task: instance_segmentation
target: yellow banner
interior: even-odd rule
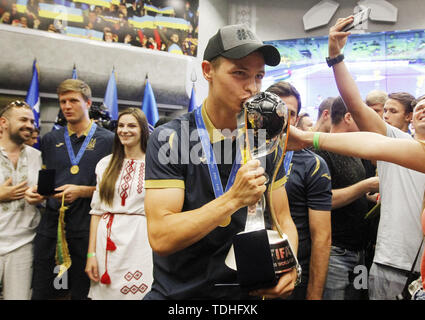
[[[65,21],[78,22],[83,23],[83,17],[79,15],[68,14],[63,12],[55,12],[43,10],[39,10],[39,17],[54,19],[65,20]]]
[[[77,2],[84,3],[90,5],[100,6],[109,8],[111,3],[111,1],[101,0],[73,0],[73,2]],[[119,4],[119,0],[118,0],[118,4]]]

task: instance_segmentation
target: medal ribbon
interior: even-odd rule
[[[59,215],[57,231],[57,239],[55,255],[55,259],[56,265],[60,268],[58,273],[57,278],[61,278],[64,273],[70,268],[72,263],[70,255],[66,238],[65,229],[65,220],[64,222],[65,215],[65,211],[69,208],[64,205],[65,193],[63,191],[62,202],[59,212]]]
[[[210,142],[207,129],[206,129],[204,121],[202,117],[201,108],[197,108],[195,111],[195,118],[199,136],[201,141],[202,145],[203,152],[206,158],[212,184],[215,196],[217,198],[223,194],[223,193],[228,191],[233,184],[235,180],[237,171],[239,170],[241,157],[240,152],[237,151],[236,157],[233,163],[230,175],[224,192],[221,181],[214,152]]]
[[[288,176],[288,172],[290,164],[291,163],[294,151],[287,151],[284,158],[284,165],[285,175]]]
[[[93,136],[97,127],[96,123],[93,122],[91,128],[82,145],[77,155],[78,156],[75,156],[71,143],[71,141],[69,135],[67,126],[65,126],[64,138],[68,153],[70,160],[72,166],[77,165],[78,165],[86,149],[88,144]]]

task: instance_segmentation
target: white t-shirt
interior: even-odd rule
[[[425,174],[396,165],[388,162],[378,161],[377,165],[380,182],[381,210],[380,211],[381,215],[378,230],[376,247],[375,251],[374,262],[410,271],[421,242],[423,236],[422,232],[421,223],[422,204],[425,190]],[[404,139],[413,139],[410,135],[394,127],[387,124],[387,136],[390,137]],[[421,263],[417,262],[415,270],[419,271]],[[411,156],[406,153],[406,157]]]
[[[4,255],[29,243],[35,238],[35,230],[39,223],[40,219],[40,214],[36,206],[29,204],[23,199],[5,202],[0,202],[0,255]],[[19,158],[16,169],[14,167],[3,148],[0,146],[0,183],[3,184],[8,178],[12,177],[12,185],[16,185],[27,179],[27,186],[31,187],[37,184],[38,180],[38,173],[42,165],[41,152],[34,148],[24,145]]]

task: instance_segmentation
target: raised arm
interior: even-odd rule
[[[398,139],[386,137],[375,133],[367,132],[362,132],[340,133],[336,134],[307,132],[303,131],[291,126],[288,147],[289,150],[298,150],[307,147],[313,146],[313,140],[315,134],[319,148],[341,154],[371,160],[378,160],[390,162],[415,170],[425,173],[425,142],[408,139]]]
[[[361,131],[368,131],[386,135],[386,127],[385,123],[374,110],[368,107],[363,100],[357,86],[344,61],[336,64],[332,67],[335,79],[339,92],[345,103],[349,112],[351,113],[357,125]],[[329,44],[328,48],[329,52],[329,57],[333,58],[341,54],[350,32],[343,32],[341,31],[343,27],[353,21],[353,16],[341,19],[338,19],[336,24],[330,28],[329,37]]]

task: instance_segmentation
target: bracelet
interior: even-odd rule
[[[320,132],[315,132],[313,138],[313,146],[315,150],[320,150],[319,144],[319,140]]]
[[[94,252],[93,253],[89,253],[87,254],[87,258],[95,257],[96,255]]]
[[[327,57],[326,58],[327,65],[330,67],[334,66],[334,65],[339,63],[344,60],[344,56],[343,54],[339,54],[339,55],[333,58]]]

